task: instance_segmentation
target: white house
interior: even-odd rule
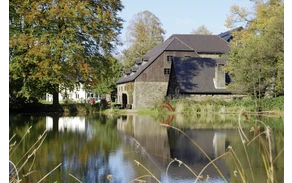
[[[98,100],[100,99],[100,96],[98,96],[91,92],[84,89],[82,83],[79,88],[75,87],[76,88],[72,91],[66,90],[62,90],[59,94],[59,100],[60,102],[66,100],[64,99],[68,99],[75,102],[82,103],[90,103],[93,98],[97,101]],[[46,95],[46,101],[48,102],[52,102],[53,100],[53,95],[48,93]]]

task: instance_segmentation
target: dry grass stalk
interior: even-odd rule
[[[217,166],[213,163],[211,159],[203,149],[192,139],[186,134],[181,130],[175,127],[165,124],[161,124],[159,125],[164,126],[172,128],[180,132],[184,135],[198,148],[199,148],[199,149],[212,164],[217,171],[220,175],[222,179],[226,182],[227,182],[227,181]]]
[[[77,177],[73,176],[70,172],[69,175],[79,182],[82,183],[82,181],[80,181]]]
[[[284,152],[284,147],[273,159],[272,148],[273,150],[272,143],[272,132],[271,128],[264,123],[264,122],[257,120],[253,122],[249,119],[248,114],[245,112],[241,112],[243,113],[239,114],[245,116],[246,119],[251,125],[252,126],[250,131],[255,133],[255,137],[252,139],[246,144],[243,142],[245,142],[242,136],[244,133],[241,126],[239,128],[239,132],[245,152],[247,156],[247,159],[249,163],[250,170],[254,181],[254,178],[252,168],[246,151],[246,147],[248,146],[257,139],[259,139],[260,145],[264,151],[263,150],[262,157],[263,163],[265,168],[267,177],[267,181],[268,183],[272,183],[276,182],[276,177],[274,169],[274,165],[273,165],[276,159]],[[257,124],[255,123],[259,123],[263,125],[265,130],[262,132],[260,131],[260,127],[255,125]],[[240,116],[239,118],[239,125],[240,123]],[[284,139],[281,135],[283,141],[285,140]],[[263,138],[263,135],[265,135],[265,138]]]
[[[19,178],[20,176],[25,177],[26,177],[32,173],[37,172],[35,171],[31,171],[32,168],[34,164],[37,150],[40,148],[43,143],[45,139],[47,134],[46,133],[47,131],[45,130],[38,138],[37,140],[23,156],[19,159],[17,163],[15,164],[11,161],[9,161],[12,166],[12,168],[10,172],[9,173],[9,182],[12,183],[17,183],[21,181]],[[15,141],[14,143],[9,145],[9,152],[12,151],[9,156],[10,158],[17,149],[27,135],[32,127],[31,125],[27,130],[18,144],[14,147],[16,143]],[[31,158],[33,158],[27,173],[22,173],[22,175],[19,175],[19,172],[23,172],[22,170]],[[40,180],[39,179],[38,183],[42,181],[50,174],[59,167],[62,163],[60,163],[60,164],[47,174]],[[9,142],[17,135],[15,134],[10,138]],[[24,162],[18,167],[18,166],[22,161]],[[27,158],[23,161],[23,159],[26,157]]]
[[[166,177],[168,180],[168,172],[170,165],[174,162],[178,162],[179,164],[179,168],[182,164],[183,165],[194,175],[198,178],[198,175],[196,174],[199,174],[194,171],[187,165],[180,160],[179,160],[175,158],[175,159],[172,160],[168,165],[166,171]]]

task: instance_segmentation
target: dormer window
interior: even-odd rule
[[[134,62],[138,65],[141,65],[143,61],[141,60],[137,60]]]
[[[173,61],[173,56],[167,56],[167,62],[170,63]]]
[[[150,58],[151,57],[143,56],[142,59],[142,61],[146,61],[147,62]]]

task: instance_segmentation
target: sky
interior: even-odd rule
[[[134,15],[145,10],[148,10],[159,18],[162,24],[162,27],[165,31],[166,29],[165,40],[173,34],[189,34],[193,30],[197,29],[199,26],[204,25],[214,34],[219,34],[229,30],[229,28],[225,27],[225,21],[228,15],[230,15],[230,7],[235,4],[241,7],[245,7],[252,10],[253,3],[248,0],[222,0],[224,1],[216,0],[155,0],[122,0],[122,4],[124,5],[124,9],[119,13],[119,16],[124,19],[122,34],[121,33],[120,38],[124,43],[127,29],[130,21]],[[121,50],[128,47],[125,45],[117,49]]]

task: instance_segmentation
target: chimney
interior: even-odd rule
[[[220,63],[216,64],[215,71],[215,88],[218,89],[225,89],[225,71],[223,69],[224,64],[218,64]]]

